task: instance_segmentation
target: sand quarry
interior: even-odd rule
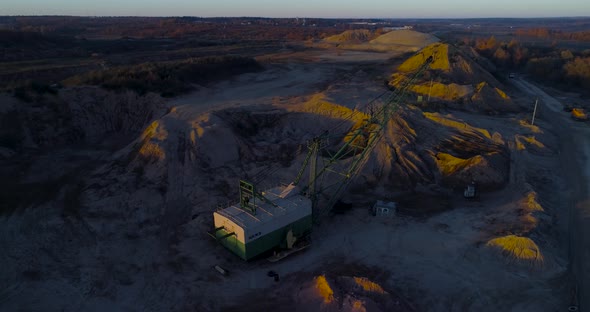
[[[515,88],[498,81],[474,60],[473,51],[461,51],[428,35],[407,31],[395,42],[395,31],[374,39],[368,33],[326,40],[341,45],[263,56],[268,62],[265,72],[245,75],[166,102],[167,114],[152,121],[132,143],[108,156],[106,163],[85,179],[79,218],[61,217],[55,202],[1,220],[0,239],[6,248],[2,255],[1,280],[7,285],[0,294],[0,303],[7,311],[28,310],[98,311],[450,311],[556,311],[568,306],[567,267],[562,205],[565,184],[556,174],[558,141],[546,114],[530,126],[530,99]],[[311,248],[273,264],[263,259],[245,263],[216,243],[205,233],[212,229],[212,211],[237,200],[238,179],[256,180],[262,188],[293,181],[306,154],[306,142],[329,128],[346,135],[358,120],[367,114],[365,104],[388,89],[383,82],[396,87],[432,53],[436,58],[389,124],[365,167],[342,199],[353,206],[347,213],[326,215],[313,230]],[[373,217],[368,210],[376,200],[397,200],[400,212],[394,217]],[[461,189],[475,179],[483,192],[477,201],[464,200]],[[281,274],[278,283],[266,275],[269,269]],[[224,277],[212,268],[218,264],[230,272]],[[407,51],[422,51],[409,59],[401,56]],[[374,49],[362,49],[345,45],[373,45]]]

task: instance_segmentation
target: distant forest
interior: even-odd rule
[[[540,19],[402,20],[366,19],[273,18],[253,18],[145,17],[0,16],[0,90],[23,90],[24,86],[34,86],[34,90],[48,90],[43,86],[60,83],[72,85],[90,84],[112,89],[132,89],[139,93],[156,92],[166,96],[172,96],[188,91],[195,84],[204,84],[241,73],[259,70],[262,66],[254,59],[258,56],[288,48],[287,50],[307,49],[303,42],[322,39],[350,29],[368,29],[378,33],[381,28],[410,25],[419,31],[431,32],[443,37],[448,33],[450,38],[474,49],[501,69],[529,73],[534,79],[568,88],[581,88],[590,90],[590,51],[582,47],[590,47],[590,18]]]
[[[141,39],[152,38],[183,38],[189,36],[198,37],[205,40],[229,39],[234,40],[306,40],[333,35],[355,26],[351,22],[356,20],[338,20],[293,18],[287,19],[255,18],[210,18],[186,17],[98,17],[94,18],[82,17],[56,17],[0,17],[0,29],[22,32],[32,32],[44,34],[58,34],[64,36],[75,36],[79,38],[113,38],[117,37]]]
[[[490,59],[497,66],[504,69],[523,71],[531,75],[531,77],[539,81],[555,83],[559,84],[563,87],[590,88],[590,50],[576,51],[555,46],[525,46],[515,39],[508,42],[500,41],[493,36],[486,39],[465,39],[463,43],[473,46],[481,55]],[[590,32],[579,32],[570,34],[537,29],[518,31],[522,35],[533,35],[551,39],[556,38],[585,38],[590,36]],[[584,40],[582,39],[570,39],[574,40]]]
[[[94,71],[72,77],[63,82],[67,85],[98,85],[108,89],[118,90],[129,89],[141,94],[152,92],[158,93],[164,97],[171,97],[192,90],[192,84],[205,84],[228,78],[241,73],[257,71],[263,68],[254,59],[234,56],[227,56],[223,57],[208,57],[183,61],[152,63],[146,63],[130,66]]]
[[[590,31],[585,31],[567,32],[560,30],[553,30],[545,28],[534,28],[530,29],[521,29],[516,31],[514,35],[521,36],[527,36],[547,39],[560,40],[588,41],[590,41]]]

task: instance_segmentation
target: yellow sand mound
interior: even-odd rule
[[[499,94],[502,99],[509,100],[510,98],[507,94],[498,88],[494,88],[497,93]]]
[[[419,78],[409,89],[412,93],[430,97],[435,100],[442,100],[463,107],[469,104],[470,109],[487,111],[494,110],[515,110],[516,108],[510,105],[512,99],[499,86],[501,85],[494,77],[480,67],[462,51],[443,43],[434,43],[424,48],[401,64],[391,77],[389,84],[395,87],[400,87],[404,85],[412,74],[423,65],[430,56],[434,60],[430,63],[424,79]]]
[[[351,306],[351,312],[367,312],[367,310],[364,305],[363,301],[352,298],[350,298],[352,303]]]
[[[419,52],[415,55],[411,57],[403,63],[398,67],[398,71],[405,72],[412,72],[416,70],[431,56],[433,56],[434,60],[430,65],[429,68],[435,70],[450,71],[449,57],[448,53],[449,47],[447,44],[435,43],[424,48]]]
[[[343,33],[328,37],[324,39],[324,41],[334,43],[357,43],[366,42],[370,40],[373,36],[373,32],[369,30],[365,29],[358,29],[356,30],[348,30],[343,32]]]
[[[460,158],[446,153],[437,153],[435,159],[438,166],[443,176],[449,176],[467,168],[481,164],[485,159],[480,155],[475,156],[467,159]]]
[[[536,192],[531,191],[526,194],[524,198],[520,200],[519,205],[521,208],[519,220],[522,231],[521,233],[527,233],[531,231],[536,228],[539,223],[538,217],[536,213],[545,211],[538,201],[538,197]]]
[[[386,294],[386,293],[381,286],[364,277],[354,277],[354,280],[356,284],[362,287],[364,291],[377,293],[382,294]]]
[[[427,118],[433,121],[442,125],[462,131],[473,131],[478,132],[482,134],[487,138],[491,139],[492,138],[488,130],[479,128],[473,127],[466,123],[451,119],[442,115],[438,113],[434,113],[424,112],[423,115]]]
[[[496,103],[503,103],[508,102],[511,100],[509,96],[499,88],[490,86],[487,82],[481,82],[475,87],[475,91],[470,99],[473,101],[480,101]]]
[[[163,148],[156,143],[166,140],[168,133],[164,128],[158,121],[154,121],[144,130],[141,136],[141,146],[139,149],[139,156],[145,160],[152,161],[158,161],[166,159],[166,154]]]
[[[532,121],[528,120],[519,120],[519,125],[528,129],[532,132],[535,133],[542,133],[542,132],[538,126],[532,125],[529,123]]]
[[[486,246],[493,248],[501,252],[502,255],[510,262],[520,262],[531,265],[542,265],[544,261],[543,256],[539,248],[534,241],[529,238],[512,235],[505,236],[493,239],[487,242]]]
[[[369,115],[362,112],[353,110],[343,106],[331,103],[325,100],[325,95],[319,93],[312,96],[303,106],[303,111],[310,113],[329,117],[339,119],[350,119],[353,123],[349,132],[344,137],[343,141],[347,142],[353,140],[352,144],[356,146],[365,146],[370,134],[374,132],[377,126],[378,125],[373,125],[367,129],[367,132],[359,136],[353,137],[357,130],[369,119]]]
[[[318,291],[320,295],[324,300],[324,303],[330,303],[334,301],[334,293],[324,275],[321,275],[315,278],[315,286]]]
[[[530,212],[539,211],[544,211],[543,207],[538,203],[538,196],[536,192],[532,191],[527,193],[527,194],[523,200],[523,205],[526,211]]]
[[[472,86],[468,85],[461,85],[453,83],[449,84],[445,84],[437,82],[424,82],[426,83],[411,86],[411,90],[416,93],[424,95],[429,95],[433,98],[437,98],[449,101],[454,101],[469,95],[474,92]]]
[[[357,123],[361,122],[369,117],[368,115],[363,113],[359,111],[355,111],[349,108],[326,101],[325,95],[321,93],[317,93],[310,97],[309,100],[304,103],[303,107],[303,111],[309,113],[316,114],[328,117],[339,119],[348,119],[352,117],[353,122]]]
[[[391,294],[387,292],[379,285],[364,277],[340,276],[333,276],[319,275],[313,279],[313,283],[308,283],[304,286],[299,288],[296,298],[299,310],[304,311],[348,311],[352,312],[381,311],[403,311],[410,310],[408,306],[401,302],[400,297]]]
[[[166,155],[164,150],[158,145],[151,142],[147,142],[141,147],[139,151],[139,155],[143,158],[147,160],[158,161],[164,160]]]
[[[517,150],[525,150],[527,145],[533,146],[537,148],[543,148],[545,147],[541,142],[537,141],[535,137],[533,136],[527,137],[529,136],[519,135],[515,135],[515,139],[516,147]]]
[[[431,35],[411,30],[395,30],[386,33],[380,36],[375,39],[370,41],[371,44],[382,45],[399,45],[416,47],[420,48],[435,42],[439,42],[439,39]]]
[[[163,140],[167,134],[165,131],[161,131],[164,129],[159,129],[160,125],[160,123],[156,120],[151,123],[143,132],[141,136],[141,140],[149,139],[153,137],[157,134],[159,139]]]

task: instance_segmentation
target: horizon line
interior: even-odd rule
[[[475,19],[562,19],[585,18],[590,18],[590,16],[548,16],[526,17],[504,17],[500,16],[486,17],[316,17],[304,16],[282,17],[254,16],[207,16],[185,15],[66,15],[55,14],[35,15],[24,15],[0,15],[0,17],[75,17],[98,18],[161,18],[186,17],[206,19],[225,18],[246,18],[269,19],[295,19],[299,18],[320,19],[348,19],[353,20],[355,19],[390,20],[394,19],[399,20],[431,20],[436,19],[440,20]]]

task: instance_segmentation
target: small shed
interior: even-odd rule
[[[394,202],[389,202],[378,200],[373,206],[372,210],[374,216],[395,216],[396,212],[397,204]]]

